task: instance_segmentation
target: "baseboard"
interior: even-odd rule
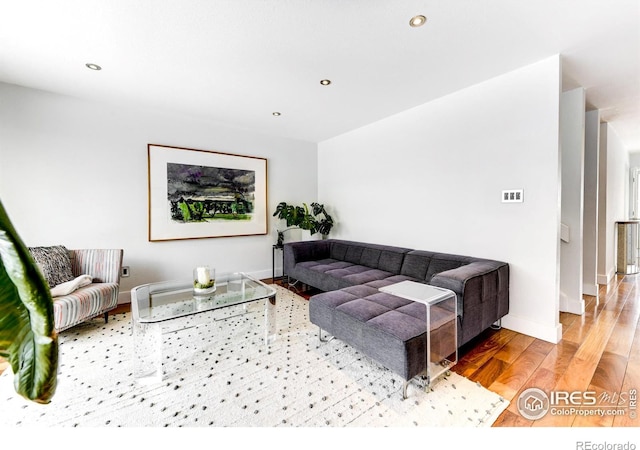
[[[244,272],[251,277],[258,280],[264,280],[271,279],[273,276],[273,271],[271,269],[265,270],[250,272]],[[281,276],[281,268],[277,267],[276,266],[275,276],[277,277]]]
[[[120,290],[118,294],[118,300],[117,304],[119,305],[126,304],[130,304],[131,302],[131,294],[129,290],[125,290],[125,291]]]
[[[551,343],[556,344],[562,339],[562,324],[559,323],[554,326],[549,326],[534,322],[522,317],[517,317],[512,314],[503,317],[501,323],[503,328],[504,328],[534,337]]]
[[[598,284],[603,285],[608,285],[613,279],[615,275],[615,269],[611,269],[608,274],[604,275],[602,274],[598,274],[597,276],[597,280]]]
[[[561,312],[565,312],[580,315],[584,314],[585,310],[585,304],[583,299],[569,298],[565,293],[560,293],[559,309]]]
[[[583,283],[583,295],[596,296],[598,296],[599,292],[599,286],[596,284],[589,284],[585,283],[584,285]]]

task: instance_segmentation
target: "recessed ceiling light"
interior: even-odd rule
[[[272,115],[278,117],[276,116],[281,116],[281,113],[276,111],[277,112],[273,112]]]
[[[92,70],[98,71],[102,69],[101,66],[98,65],[93,63],[88,63],[87,62],[86,67]]]
[[[324,86],[330,85],[331,84],[331,80],[325,79],[324,79],[320,81],[320,84]]]
[[[410,26],[413,27],[419,27],[425,24],[427,20],[427,18],[423,15],[415,15],[409,22]]]

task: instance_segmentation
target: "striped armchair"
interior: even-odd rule
[[[53,298],[55,327],[58,332],[65,330],[91,318],[104,314],[105,323],[108,319],[108,312],[117,306],[123,254],[123,249],[69,249],[73,276],[90,275],[92,278],[92,283],[64,296]]]

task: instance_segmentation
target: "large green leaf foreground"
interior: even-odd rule
[[[55,392],[57,380],[58,358],[58,342],[54,324],[52,301],[48,285],[39,271],[29,251],[16,232],[1,202],[0,203],[0,356],[8,360],[14,374],[14,385],[17,393],[29,400],[39,403],[49,403]]]

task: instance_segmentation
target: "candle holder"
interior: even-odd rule
[[[193,286],[194,294],[198,296],[208,295],[216,291],[215,280],[215,269],[212,269],[208,266],[200,266],[193,269]]]

